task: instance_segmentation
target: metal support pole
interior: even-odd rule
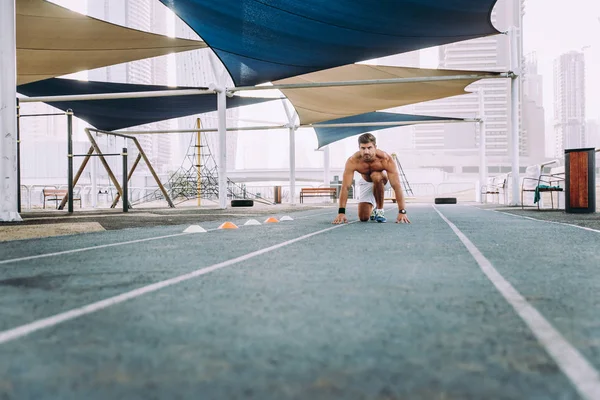
[[[94,148],[94,149],[98,155],[98,157],[106,170],[111,181],[116,188],[118,192],[121,192],[121,188],[119,183],[113,173],[100,148],[90,132],[92,128],[85,128],[84,130],[87,135],[90,142]]]
[[[67,110],[67,139],[68,149],[67,153],[68,161],[68,212],[73,214],[73,158],[72,129],[72,122],[73,114],[72,110]]]
[[[127,176],[127,182],[130,182],[135,169],[139,163],[142,158],[142,154],[138,154],[135,161],[134,162],[132,167],[129,172]],[[114,199],[112,205],[111,203],[111,208],[112,208],[116,207],[116,205],[121,198],[121,194],[119,193],[118,192]]]
[[[122,191],[123,195],[122,196],[123,212],[128,212],[129,205],[128,202],[128,175],[127,152],[127,148],[122,148],[122,160],[123,170],[122,172],[123,176],[122,187]]]
[[[97,184],[97,164],[98,160],[95,156],[91,161],[91,196],[92,208],[97,208],[98,193]]]
[[[16,164],[17,186],[17,202],[18,212],[21,213],[21,174],[20,167],[21,169],[20,154],[20,107],[19,100],[17,97],[16,102],[16,110],[17,114],[16,123]]]
[[[18,209],[17,194],[21,187],[17,186],[16,171],[16,101],[16,59],[15,0],[1,0],[0,5],[0,25],[1,29],[0,40],[0,221],[22,221]]]
[[[484,96],[483,87],[479,87],[478,96],[479,107],[478,112],[480,120],[478,124],[479,134],[479,154],[480,158],[479,167],[480,191],[479,189],[480,202],[484,204],[486,195],[484,194],[482,189],[487,183],[486,143],[486,135],[484,123]]]
[[[500,78],[507,78],[507,73],[495,73],[479,74],[475,73],[471,74],[446,76],[418,77],[412,77],[364,80],[342,81],[318,82],[283,84],[275,84],[268,86],[244,86],[227,88],[228,92],[246,91],[253,90],[275,90],[296,89],[320,87],[358,86],[385,84],[410,83],[427,82],[440,82],[460,80],[472,80]]]
[[[118,133],[130,135],[141,134],[147,135],[148,134],[159,134],[184,133],[211,132],[219,132],[218,128],[206,128],[202,129],[166,130],[133,131],[128,130],[116,131],[106,131],[94,129],[94,131],[102,133],[113,134]],[[226,131],[241,131],[264,130],[278,130],[285,129],[288,125],[279,125],[277,126],[271,125],[267,126],[238,127],[227,128]]]
[[[298,128],[294,126],[295,119],[297,114],[292,110],[290,110],[285,99],[282,99],[282,105],[286,114],[288,120],[289,138],[289,152],[290,174],[289,183],[290,181],[290,198],[289,203],[293,206],[296,202],[295,194],[296,190],[296,174],[295,151],[295,130]]]
[[[163,184],[161,183],[159,178],[151,163],[140,144],[136,137],[128,137],[124,135],[120,135],[126,138],[131,139],[134,143],[137,148],[139,153],[146,164],[147,167],[151,174],[154,178],[158,186],[166,200],[170,208],[174,208],[175,207]]]
[[[512,181],[512,194],[511,205],[515,206],[520,204],[520,177],[519,152],[520,120],[519,116],[520,104],[520,60],[519,43],[518,36],[518,29],[514,26],[511,30],[511,59],[512,69],[514,73],[511,80],[511,92],[510,111],[511,121],[510,125],[511,129],[510,151],[511,159]]]
[[[201,189],[202,173],[201,169],[202,165],[201,150],[202,146],[201,141],[201,132],[199,131],[195,134],[197,135],[196,140],[196,149],[197,163],[196,167],[197,171],[197,206],[200,207],[201,205]],[[201,122],[200,118],[197,118],[196,125],[196,129],[201,129]]]
[[[324,185],[325,187],[329,187],[330,177],[330,151],[329,146],[325,146],[323,151],[324,159]]]
[[[94,151],[94,147],[92,146],[91,146],[83,160],[78,171],[72,181],[72,187],[76,186],[79,179],[83,173],[84,170],[88,162],[92,156]],[[59,206],[58,207],[59,211],[63,209],[65,204],[68,199],[66,195],[62,200]],[[74,157],[76,156],[75,154]]]
[[[227,151],[226,124],[226,99],[227,93],[223,87],[217,94],[218,122],[219,146],[218,178],[219,188],[219,206],[222,210],[227,208],[227,170],[226,165],[227,159],[226,155]]]
[[[512,198],[511,205],[519,205],[520,199],[519,193],[520,189],[520,180],[519,171],[520,167],[519,162],[519,108],[518,104],[519,82],[518,77],[516,77],[511,80],[511,113],[510,111],[511,118],[511,159],[512,181]]]
[[[20,101],[29,103],[32,102],[54,102],[77,101],[93,101],[98,100],[121,99],[144,98],[169,97],[176,96],[187,96],[192,95],[211,94],[215,92],[207,88],[199,88],[197,89],[173,89],[158,91],[130,92],[110,93],[104,93],[77,95],[43,96],[22,98]]]
[[[389,122],[378,122],[380,121],[372,122],[346,123],[319,123],[304,125],[299,126],[302,127],[315,128],[348,127],[357,127],[366,126],[370,127],[372,126],[391,127],[408,125],[423,124],[458,123],[471,122],[475,122],[475,119],[470,119],[466,118],[464,119],[453,119],[423,120],[407,121]]]
[[[296,162],[295,158],[296,154],[295,147],[295,127],[290,125],[289,130],[289,151],[290,173],[290,204],[295,205],[296,203],[295,193],[296,191]]]

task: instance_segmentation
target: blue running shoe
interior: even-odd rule
[[[370,220],[373,221],[376,219],[376,210],[374,207],[370,216]]]
[[[382,210],[380,211],[376,211],[376,213],[375,220],[379,223],[383,223],[387,222],[387,220],[384,215],[384,211]]]

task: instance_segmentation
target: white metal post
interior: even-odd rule
[[[486,139],[486,135],[484,123],[484,93],[483,88],[481,85],[478,92],[478,100],[479,104],[478,115],[480,120],[478,124],[479,134],[479,154],[480,158],[479,162],[480,190],[481,202],[484,203],[487,195],[483,193],[482,187],[487,185]]]
[[[289,130],[289,150],[290,172],[290,204],[295,205],[296,203],[295,193],[296,191],[296,177],[295,142],[295,130],[296,130],[295,126],[290,125]]]
[[[282,99],[282,105],[286,114],[288,120],[289,138],[289,151],[290,173],[290,204],[295,206],[296,202],[295,194],[296,178],[295,148],[295,132],[297,128],[294,124],[297,114],[293,111],[290,110],[285,99]]]
[[[520,200],[519,151],[520,121],[519,115],[520,105],[520,65],[521,67],[519,46],[518,29],[514,27],[510,30],[511,58],[511,68],[514,74],[511,80],[511,92],[510,111],[511,121],[510,125],[511,129],[511,146],[510,151],[511,159],[512,181],[512,198],[510,204],[514,206],[519,205]]]
[[[218,177],[219,187],[219,206],[222,210],[227,208],[227,168],[226,164],[227,160],[226,153],[227,153],[226,132],[226,99],[227,95],[225,89],[223,88],[217,92],[218,123],[219,147]]]
[[[97,184],[97,157],[91,157],[91,197],[92,208],[97,208],[98,193]]]
[[[519,82],[518,77],[511,79],[511,135],[511,159],[512,181],[512,198],[511,205],[519,205],[520,199],[520,180],[519,171],[520,167],[519,162],[519,110],[518,102]]]
[[[0,221],[22,221],[18,211],[18,193],[19,189],[17,181],[17,136],[16,105],[16,43],[15,20],[15,0],[1,0],[0,5],[0,180]]]
[[[363,80],[341,81],[319,82],[296,83],[286,84],[275,84],[268,86],[244,86],[227,88],[227,91],[232,92],[254,90],[271,90],[294,89],[322,87],[357,86],[402,83],[431,82],[439,82],[459,80],[471,80],[475,81],[481,79],[506,78],[508,77],[507,73],[487,73],[482,75],[475,72],[473,74],[463,75],[423,77],[410,77],[400,78],[378,79]]]
[[[330,153],[329,146],[325,146],[323,150],[324,162],[324,185],[325,187],[329,187],[330,177]]]
[[[187,89],[179,90],[174,89],[170,90],[137,92],[105,93],[74,95],[45,96],[20,98],[21,103],[41,102],[76,101],[94,101],[99,100],[122,99],[145,98],[170,97],[175,96],[186,96],[208,94],[214,93],[214,91],[210,89]]]

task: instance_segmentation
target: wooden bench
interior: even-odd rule
[[[303,203],[303,199],[306,197],[329,197],[333,199],[337,199],[337,188],[328,188],[323,187],[319,188],[302,188],[300,194],[300,203]]]
[[[56,207],[58,208],[59,203],[68,193],[68,189],[53,189],[43,188],[42,193],[44,198],[43,205],[44,210],[45,208],[46,200],[48,197],[48,201],[56,201]],[[79,201],[81,209],[81,197],[74,193],[73,201]]]

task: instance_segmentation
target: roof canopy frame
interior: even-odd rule
[[[307,88],[324,87],[355,86],[378,85],[384,84],[405,83],[434,82],[444,81],[463,80],[495,79],[504,78],[511,78],[513,74],[510,70],[507,72],[499,72],[494,75],[481,75],[479,74],[467,75],[438,76],[403,78],[377,79],[371,80],[358,80],[342,81],[320,82],[293,84],[277,84],[265,86],[258,85],[256,86],[249,86],[226,88],[228,93],[233,93],[239,91],[268,90],[295,89]]]
[[[514,74],[511,71],[499,73],[496,75],[481,75],[477,74],[471,75],[437,76],[409,78],[397,78],[370,80],[337,81],[299,84],[284,84],[265,86],[256,86],[236,87],[226,88],[227,93],[230,98],[236,91],[271,90],[292,89],[321,87],[360,86],[382,84],[405,83],[432,82],[473,79],[489,79],[512,78]],[[19,97],[20,103],[41,102],[74,101],[104,100],[109,99],[144,98],[178,96],[208,94],[213,94],[219,91],[210,87],[200,87],[195,89],[176,89],[160,91],[106,93],[83,95],[35,96],[37,97]]]
[[[399,122],[380,122],[340,123],[325,124],[325,123],[298,125],[286,124],[282,125],[254,126],[244,127],[228,127],[226,131],[241,131],[264,130],[282,130],[292,128],[296,129],[305,128],[322,128],[326,127],[330,128],[341,127],[381,126],[387,126],[391,127],[421,124],[458,123],[467,123],[480,122],[480,118],[464,118],[460,119],[421,120]],[[89,130],[102,134],[124,135],[161,134],[193,133],[202,132],[218,132],[218,128],[182,129],[172,130],[124,131],[118,130],[110,131],[93,128]]]
[[[421,120],[398,122],[368,122],[346,123],[335,123],[329,124],[325,123],[321,123],[302,125],[298,126],[301,128],[324,128],[347,127],[381,126],[390,126],[388,127],[402,126],[420,124],[428,124],[451,123],[457,123],[480,122],[480,118],[465,118],[461,119],[451,119],[429,120]]]
[[[84,129],[91,144],[91,147],[84,159],[77,174],[75,181],[70,181],[68,184],[74,186],[82,173],[86,165],[94,150],[96,151],[111,180],[112,180],[117,190],[118,194],[113,201],[111,208],[115,207],[120,197],[125,195],[124,190],[119,184],[110,167],[104,158],[104,156],[99,146],[92,136],[91,132],[99,132],[94,128],[88,127]],[[171,209],[175,207],[170,197],[161,182],[150,161],[139,142],[135,137],[119,133],[107,132],[102,132],[105,133],[131,140],[137,148],[139,153],[131,169],[128,174],[127,182],[131,177],[140,160],[143,159]],[[66,200],[66,196],[61,205],[63,207]]]
[[[216,90],[204,87],[193,89],[177,89],[158,91],[130,92],[102,93],[97,94],[75,95],[40,96],[32,97],[20,97],[19,100],[22,103],[43,102],[47,103],[63,101],[87,101],[100,100],[119,99],[142,98],[149,98],[193,95],[212,94],[216,93]]]

